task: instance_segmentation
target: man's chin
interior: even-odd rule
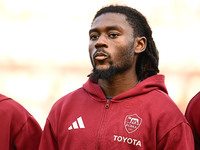
[[[94,70],[93,71],[95,70],[101,72],[101,71],[105,71],[109,70],[110,66],[102,65],[96,65]]]
[[[93,69],[93,73],[90,75],[91,79],[91,80],[95,81],[99,79],[109,80],[112,76],[116,75],[116,70],[113,68],[111,67],[107,69],[103,68],[105,69],[99,69],[95,68]]]

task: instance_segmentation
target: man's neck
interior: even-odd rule
[[[104,92],[104,93],[106,96],[107,97],[113,97],[125,92],[131,89],[135,86],[137,85],[138,81],[137,76],[132,74],[128,75],[130,74],[124,74],[126,75],[121,74],[119,75],[117,75],[108,80],[104,80],[100,79],[99,78],[98,83]]]

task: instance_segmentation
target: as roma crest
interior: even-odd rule
[[[142,119],[136,114],[132,114],[134,115],[127,115],[124,122],[125,128],[128,133],[132,133],[137,130],[140,126],[142,122]]]

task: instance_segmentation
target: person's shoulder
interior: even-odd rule
[[[22,113],[24,113],[28,115],[30,115],[28,111],[19,103],[13,99],[9,97],[2,95],[0,95],[0,109],[1,111],[5,110],[10,112],[8,113],[13,113],[15,115]]]
[[[52,113],[56,112],[61,111],[63,107],[66,108],[66,106],[71,106],[72,108],[73,104],[74,104],[78,102],[82,96],[82,94],[84,91],[82,87],[80,88],[78,88],[78,89],[67,94],[60,98],[61,99],[56,100],[56,101],[53,105],[50,111],[50,113]]]
[[[54,103],[53,107],[58,107],[66,103],[68,103],[73,99],[74,101],[75,97],[80,97],[80,96],[83,92],[83,88],[81,88],[83,87],[79,88],[71,92],[70,92],[63,96]]]
[[[176,116],[177,118],[181,118],[185,121],[183,117],[183,114],[173,99],[166,93],[160,90],[155,90],[154,92],[153,90],[153,95],[150,99],[149,104],[150,102],[150,106],[151,104],[153,108],[156,108],[156,110],[159,110],[159,114],[161,115],[165,115],[168,114],[167,117],[169,117],[169,118],[173,116]]]
[[[200,114],[200,92],[198,92],[189,102],[189,103],[186,109],[186,115],[188,115],[190,113],[195,112],[193,113],[197,115]]]
[[[195,108],[200,108],[200,92],[198,92],[190,101],[188,105],[188,109],[189,107],[190,109]],[[191,107],[192,108],[190,108],[190,107]]]
[[[5,100],[9,100],[12,99],[2,94],[0,94],[0,102],[7,101]]]
[[[4,96],[1,95],[0,106],[0,118],[4,120],[5,121],[4,124],[7,123],[12,122],[12,124],[17,124],[21,126],[22,125],[29,119],[27,118],[31,118],[32,119],[33,117],[22,105],[13,99],[8,97]]]
[[[2,105],[0,105],[2,109],[4,105],[5,106],[6,106],[10,108],[11,110],[11,108],[14,109],[12,108],[22,107],[21,104],[20,104],[11,98],[4,95],[0,94],[0,103]]]
[[[151,95],[152,93],[152,98],[155,102],[157,105],[157,103],[161,103],[167,105],[176,105],[174,101],[172,99],[168,94],[169,93],[164,92],[161,90],[158,89],[153,91],[152,91]]]

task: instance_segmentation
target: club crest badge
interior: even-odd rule
[[[137,130],[140,126],[142,122],[142,119],[136,114],[132,114],[134,115],[127,115],[124,122],[125,128],[128,133],[132,133]]]

